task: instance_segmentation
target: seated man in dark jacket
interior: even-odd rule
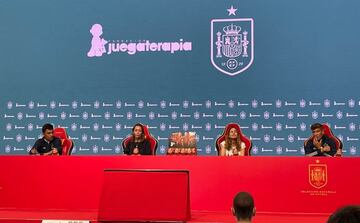
[[[324,133],[323,127],[320,123],[316,123],[311,126],[312,134],[313,132],[312,137],[305,142],[305,154],[308,156],[334,156],[336,153],[336,144],[333,139],[327,137]]]
[[[34,145],[32,149],[29,152],[30,155],[60,155],[62,154],[62,150],[61,141],[59,138],[53,136],[54,129],[52,125],[50,124],[45,124],[42,128],[43,137],[42,138],[37,140]]]

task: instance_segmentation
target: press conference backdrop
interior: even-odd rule
[[[356,0],[342,1],[333,0],[305,1],[274,0],[270,1],[248,1],[156,0],[60,1],[48,0],[26,1],[0,1],[0,38],[1,144],[1,154],[26,154],[37,138],[41,136],[41,126],[48,122],[65,127],[75,144],[73,155],[95,155],[122,154],[121,142],[131,131],[131,127],[138,122],[149,125],[151,133],[159,140],[158,154],[165,154],[170,133],[178,131],[196,131],[198,138],[198,155],[216,155],[215,140],[228,122],[236,122],[241,125],[243,133],[253,140],[252,155],[304,156],[303,141],[311,134],[310,125],[315,122],[329,123],[335,134],[344,142],[344,156],[359,156],[359,114],[360,102],[359,91],[360,13],[360,2]]]

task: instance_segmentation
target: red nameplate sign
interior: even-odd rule
[[[189,183],[189,176],[188,171],[184,171],[178,170],[174,171],[168,170],[104,170],[104,182],[100,201],[99,216],[99,221],[186,221],[190,218]]]

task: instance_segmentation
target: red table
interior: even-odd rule
[[[30,219],[34,216],[46,218],[50,212],[52,218],[70,216],[72,212],[77,213],[78,219],[97,220],[104,174],[104,169],[153,169],[176,170],[188,170],[190,175],[190,195],[191,209],[215,212],[228,212],[231,205],[233,196],[239,191],[249,191],[254,197],[258,213],[329,214],[342,205],[360,203],[360,158],[322,158],[300,157],[184,157],[162,157],[88,156],[65,156],[53,157],[31,156],[1,156],[0,161],[0,216],[21,216]]]

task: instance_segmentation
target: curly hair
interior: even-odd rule
[[[231,129],[235,129],[236,130],[238,134],[237,133],[237,137],[235,141],[236,148],[239,152],[241,148],[241,142],[240,135],[236,128],[231,128],[225,138],[225,149],[228,150],[228,151],[232,149],[232,141],[234,140],[230,139],[230,133]]]

